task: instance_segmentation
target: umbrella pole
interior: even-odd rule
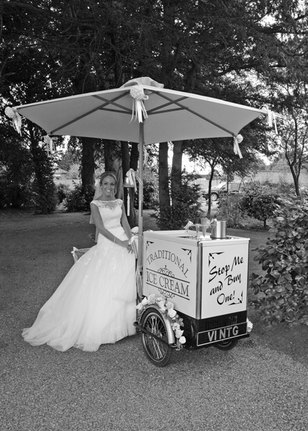
[[[138,246],[137,269],[137,298],[142,299],[142,285],[143,281],[142,278],[143,270],[142,266],[143,258],[143,171],[144,149],[144,124],[142,121],[139,125],[139,186],[139,190],[138,197],[139,195],[138,204]]]

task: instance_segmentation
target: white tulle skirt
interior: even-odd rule
[[[130,253],[124,248],[99,235],[98,243],[87,251],[73,266],[54,293],[41,309],[32,327],[24,329],[22,333],[24,340],[35,346],[45,344],[45,343],[60,351],[65,351],[72,347],[76,347],[85,351],[96,351],[101,344],[113,343],[127,336],[135,334],[133,323],[136,318],[135,255]],[[112,232],[121,239],[127,239],[121,226]]]

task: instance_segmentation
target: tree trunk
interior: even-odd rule
[[[168,182],[168,143],[164,142],[159,144],[159,205],[160,213],[163,214],[167,210],[169,210],[170,202]]]
[[[30,138],[30,149],[32,156],[35,177],[33,185],[33,189],[35,193],[35,213],[47,214],[52,212],[55,208],[56,203],[54,197],[56,189],[53,180],[53,171],[51,162],[45,150],[39,147],[38,144],[39,139],[35,132],[34,127],[27,121]]]
[[[128,143],[126,142],[121,142],[121,149],[122,161],[123,177],[123,181],[124,179],[126,174],[130,167],[130,159]]]
[[[179,141],[173,144],[173,150],[172,168],[171,173],[171,189],[172,207],[176,207],[177,205],[177,201],[179,194],[179,190],[181,186],[182,180],[182,155],[183,141]]]
[[[296,172],[293,166],[291,165],[289,165],[291,172],[295,189],[296,196],[300,196],[299,180],[299,176]]]
[[[82,188],[85,193],[90,190],[94,190],[94,178],[95,166],[94,155],[95,139],[86,137],[82,137],[84,138],[80,138],[82,145],[81,168],[81,172]]]
[[[134,171],[137,171],[138,167],[139,152],[138,147],[138,143],[133,143],[131,149],[130,164],[130,168],[134,169]]]
[[[112,171],[113,167],[112,148],[113,150],[114,143],[113,141],[107,140],[103,140],[104,146],[104,155],[105,171]]]

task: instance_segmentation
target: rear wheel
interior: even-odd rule
[[[145,311],[141,319],[140,323],[142,327],[146,332],[142,332],[142,340],[143,348],[148,359],[155,365],[161,367],[165,366],[169,362],[172,352],[172,348],[168,344],[168,339],[166,325],[163,318],[160,314],[156,309],[152,308]]]
[[[214,344],[215,347],[221,350],[230,350],[236,346],[238,342],[238,339],[228,339]]]

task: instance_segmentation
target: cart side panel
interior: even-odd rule
[[[196,317],[197,279],[197,259],[198,251],[197,244],[183,242],[175,239],[169,240],[158,235],[153,232],[144,232],[143,257],[143,294],[147,296],[151,294],[160,294],[170,298],[175,305],[176,310],[180,311],[191,317]]]
[[[245,311],[247,307],[248,264],[248,253],[249,239],[245,239],[234,241],[231,239],[228,241],[213,241],[202,246],[202,300],[201,319],[207,318]]]

